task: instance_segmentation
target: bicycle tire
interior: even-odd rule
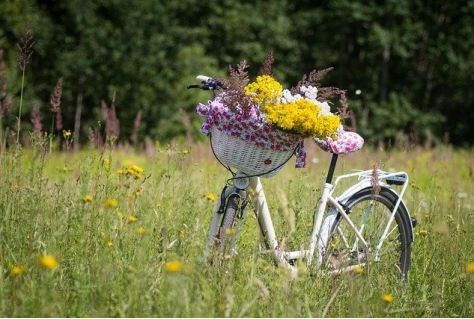
[[[403,280],[407,277],[411,262],[412,227],[408,211],[402,201],[398,207],[391,225],[386,238],[378,254],[374,251],[384,231],[391,213],[398,199],[398,195],[386,187],[381,187],[379,192],[374,194],[373,187],[366,187],[355,194],[344,204],[350,218],[361,232],[369,247],[369,252],[362,249],[352,229],[348,229],[348,224],[340,213],[338,213],[330,230],[330,236],[327,245],[330,251],[326,255],[326,265],[334,269],[340,268],[356,269],[361,265],[375,269],[383,276],[395,274],[397,279]],[[370,266],[372,264],[376,265],[378,269]],[[346,243],[342,238],[342,233],[345,237]]]
[[[239,234],[239,230],[237,228],[240,226],[238,222],[239,220],[238,216],[239,209],[244,209],[241,207],[239,207],[240,196],[236,194],[233,194],[228,197],[225,210],[222,217],[220,226],[215,239],[221,256],[225,258],[232,256],[235,252],[235,246],[237,238]]]

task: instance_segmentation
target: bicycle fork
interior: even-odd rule
[[[204,262],[208,257],[212,246],[216,244],[216,235],[222,230],[221,228],[223,220],[228,209],[231,208],[236,210],[235,217],[239,222],[236,226],[237,232],[230,243],[230,255],[234,254],[237,239],[240,235],[243,221],[245,217],[245,211],[247,200],[246,190],[235,186],[226,185],[223,189],[216,205],[210,227],[204,254]]]

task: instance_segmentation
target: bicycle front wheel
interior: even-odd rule
[[[219,250],[221,257],[226,258],[230,257],[235,254],[236,247],[238,238],[239,238],[244,218],[246,201],[240,194],[231,194],[228,199],[225,210],[222,217],[221,224],[215,239],[215,242]]]
[[[399,205],[391,222],[390,219],[398,199],[397,195],[387,187],[382,187],[378,193],[374,193],[373,188],[368,187],[354,194],[345,204],[346,212],[367,243],[367,247],[364,247],[346,220],[338,213],[330,230],[325,257],[326,266],[336,272],[340,272],[353,270],[360,271],[361,267],[366,267],[369,272],[374,271],[383,276],[391,275],[399,279],[404,279],[407,275],[410,265],[411,256],[412,230],[409,214],[402,201]]]

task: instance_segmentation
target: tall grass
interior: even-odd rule
[[[207,145],[175,146],[158,149],[152,157],[111,147],[100,150],[91,149],[76,153],[48,153],[48,139],[43,137],[33,143],[33,149],[4,153],[0,159],[0,206],[1,216],[0,233],[0,315],[6,317],[83,317],[244,317],[384,317],[470,317],[474,312],[474,274],[470,273],[474,259],[473,236],[473,217],[472,153],[444,148],[426,151],[418,149],[391,153],[364,151],[343,158],[339,173],[355,168],[366,168],[371,161],[381,159],[386,168],[395,167],[408,171],[412,180],[406,202],[418,222],[413,252],[413,263],[407,284],[395,284],[371,277],[370,272],[332,277],[311,277],[304,263],[298,264],[299,276],[291,281],[288,270],[273,266],[269,255],[258,253],[261,243],[255,219],[249,214],[245,224],[238,257],[226,261],[225,267],[211,266],[201,260],[214,203],[205,197],[210,193],[217,195],[228,176],[207,151]],[[310,148],[308,168],[297,170],[289,165],[275,177],[264,180],[276,225],[289,246],[305,243],[324,170],[328,162],[328,155]],[[57,266],[41,264],[39,260],[43,255],[57,260]],[[296,232],[286,231],[293,222]],[[282,207],[282,193],[287,198],[286,204]]]
[[[332,277],[312,276],[303,262],[297,264],[299,276],[292,279],[287,269],[274,266],[269,255],[261,252],[263,245],[254,215],[248,213],[237,255],[218,267],[202,260],[208,228],[216,197],[229,176],[213,157],[207,144],[175,145],[153,148],[140,153],[124,147],[116,147],[113,142],[120,132],[113,101],[109,108],[104,101],[101,108],[105,123],[105,144],[98,128],[90,133],[91,147],[77,152],[70,152],[74,136],[67,130],[56,138],[64,145],[62,153],[53,149],[53,126],[49,135],[41,130],[39,110],[33,107],[33,132],[29,134],[30,147],[19,147],[22,96],[20,100],[16,148],[9,148],[1,124],[0,165],[0,316],[5,317],[453,317],[471,317],[474,313],[474,250],[473,151],[459,150],[443,147],[427,150],[415,147],[405,151],[386,152],[366,149],[341,159],[337,174],[354,169],[368,169],[374,166],[407,171],[410,176],[410,185],[405,200],[413,216],[418,219],[409,280],[403,284],[375,276],[369,271]],[[295,169],[289,164],[275,177],[263,181],[279,238],[285,246],[296,248],[307,244],[315,206],[320,193],[329,156],[308,143],[308,168]],[[23,79],[33,43],[27,33],[21,46]],[[61,82],[59,79],[50,101],[56,121],[60,115]],[[6,94],[2,83],[0,120],[6,108]],[[63,127],[56,122],[57,131]]]

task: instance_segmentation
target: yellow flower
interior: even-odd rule
[[[147,233],[147,230],[145,228],[141,227],[139,229],[138,227],[137,233],[142,235]]]
[[[278,98],[282,97],[283,88],[281,84],[270,76],[268,75],[261,75],[256,78],[255,82],[250,83],[246,85],[244,89],[245,95],[249,96],[252,102],[257,104],[264,103],[262,104],[275,102]]]
[[[117,207],[118,203],[119,202],[115,199],[112,198],[108,199],[104,202],[103,206],[106,208],[113,208]]]
[[[116,172],[117,175],[123,175],[124,174],[124,170],[122,169],[118,169]]]
[[[383,296],[381,297],[384,302],[389,303],[393,302],[394,299],[392,295],[390,294],[383,294],[385,295],[381,295]]]
[[[165,263],[165,271],[171,273],[176,273],[181,271],[183,267],[182,263],[179,261],[170,261]]]
[[[129,215],[128,222],[131,223],[136,222],[138,220],[135,216],[131,215],[130,217]]]
[[[182,154],[186,155],[189,154],[189,150],[185,148],[185,149],[182,150]]]
[[[72,136],[72,134],[70,130],[63,130],[63,134],[64,138],[67,138]]]
[[[362,274],[364,271],[365,270],[361,267],[358,267],[353,270],[354,272],[354,273],[358,274]]]
[[[42,267],[50,269],[54,269],[58,267],[58,263],[55,257],[50,255],[44,255],[39,258],[39,263]]]
[[[91,202],[93,201],[93,197],[92,196],[88,194],[87,196],[86,194],[83,198],[83,200],[86,204],[87,202]]]
[[[13,266],[11,269],[11,274],[15,275],[17,276],[22,274],[26,272],[27,270],[28,269],[24,266]]]
[[[469,262],[471,263],[468,263],[466,267],[466,271],[469,273],[474,273],[474,262]]]
[[[416,232],[415,231],[415,235],[418,235],[425,236],[429,233],[427,232],[429,231],[422,229],[420,230]]]
[[[142,188],[140,187],[136,187],[134,193],[135,196],[139,196],[141,194],[142,190]]]
[[[128,169],[126,174],[129,176],[132,176],[136,178],[134,179],[140,179],[143,177],[144,169],[137,165],[131,165]]]
[[[205,196],[207,200],[212,201],[212,202],[216,200],[216,198],[214,194],[210,193]]]
[[[266,114],[266,120],[269,124],[273,124],[283,130],[291,132],[305,137],[316,136],[321,138],[325,138],[329,136],[333,136],[340,125],[340,120],[339,116],[332,114],[318,114],[323,108],[311,100],[305,99],[299,99],[295,101],[286,103],[270,103],[261,106],[261,110]]]
[[[113,245],[114,244],[110,241],[109,240],[106,244],[107,247],[112,247]]]

